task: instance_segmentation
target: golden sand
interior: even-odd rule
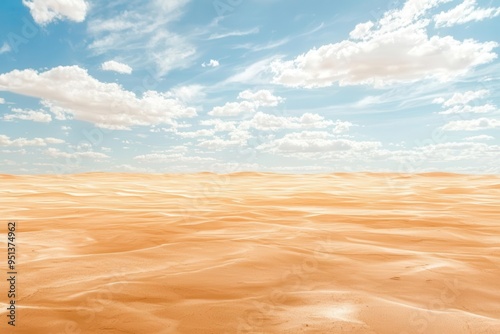
[[[444,174],[398,175],[376,174],[286,175],[242,173],[221,176],[207,173],[188,175],[154,175],[89,173],[69,176],[18,176],[0,175],[0,217],[2,233],[0,259],[5,272],[7,221],[17,220],[18,287],[16,328],[8,333],[160,333],[437,333],[500,333],[500,177]],[[7,332],[6,283],[2,280],[0,333]]]

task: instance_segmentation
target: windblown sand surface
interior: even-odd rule
[[[71,176],[0,176],[1,257],[5,269],[7,220],[18,220],[18,302],[17,327],[8,333],[215,333],[500,333],[500,177],[429,174],[407,176],[380,174],[285,175],[241,173],[222,176],[206,173],[191,175],[144,175],[91,173]],[[2,278],[1,317],[0,332],[6,332],[6,284]]]

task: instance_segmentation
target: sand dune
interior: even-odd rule
[[[69,176],[20,176],[0,175],[0,215],[5,233],[8,220],[18,220],[18,311],[16,333],[350,333],[500,333],[500,177],[434,173],[415,175],[368,174],[280,175],[261,173],[170,175],[145,175],[89,173]],[[3,296],[1,332],[7,327],[5,300]],[[2,237],[1,258],[6,259],[6,234]]]

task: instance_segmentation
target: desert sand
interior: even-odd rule
[[[1,264],[5,275],[7,221],[18,221],[17,235],[18,269],[17,327],[13,329],[7,327],[5,279],[0,288],[1,315],[0,332],[41,334],[112,333],[433,333],[500,333],[500,176],[479,176],[436,173],[412,175],[371,174],[287,175],[248,173],[229,174],[155,175],[89,173],[63,176],[22,176],[0,175]]]

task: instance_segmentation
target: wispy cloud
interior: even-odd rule
[[[256,52],[260,51],[273,49],[281,46],[287,44],[290,40],[290,38],[284,38],[277,41],[273,41],[263,44],[257,44],[249,43],[237,45],[234,48],[246,49],[252,52]]]
[[[221,85],[232,83],[259,84],[265,84],[269,83],[269,78],[270,74],[269,67],[272,62],[276,60],[280,56],[271,56],[254,62],[248,65],[238,66],[240,67],[235,68],[235,74],[231,76],[222,82]]]
[[[160,0],[145,3],[138,1],[120,1],[121,6],[115,7],[113,15],[101,15],[97,7],[96,14],[89,21],[88,30],[93,40],[88,47],[96,54],[112,54],[116,55],[137,67],[155,66],[158,75],[162,76],[174,69],[189,67],[196,58],[196,47],[184,32],[174,32],[172,24],[181,17],[189,0],[179,0],[161,1]]]
[[[496,139],[492,136],[486,135],[479,135],[477,136],[473,136],[465,138],[466,141],[488,141]]]
[[[0,54],[6,53],[11,51],[11,49],[10,45],[6,42],[4,42],[4,43],[0,48]]]
[[[476,0],[465,0],[463,3],[445,12],[444,11],[434,16],[435,23],[436,27],[451,27],[455,25],[462,24],[474,21],[481,21],[485,19],[492,18],[496,17],[500,15],[500,7],[481,8],[477,7],[477,3]]]
[[[224,33],[213,34],[209,36],[208,40],[213,40],[225,38],[230,37],[238,37],[255,34],[259,33],[260,30],[259,27],[257,27],[247,30],[241,31],[235,30],[237,31],[231,31]]]

